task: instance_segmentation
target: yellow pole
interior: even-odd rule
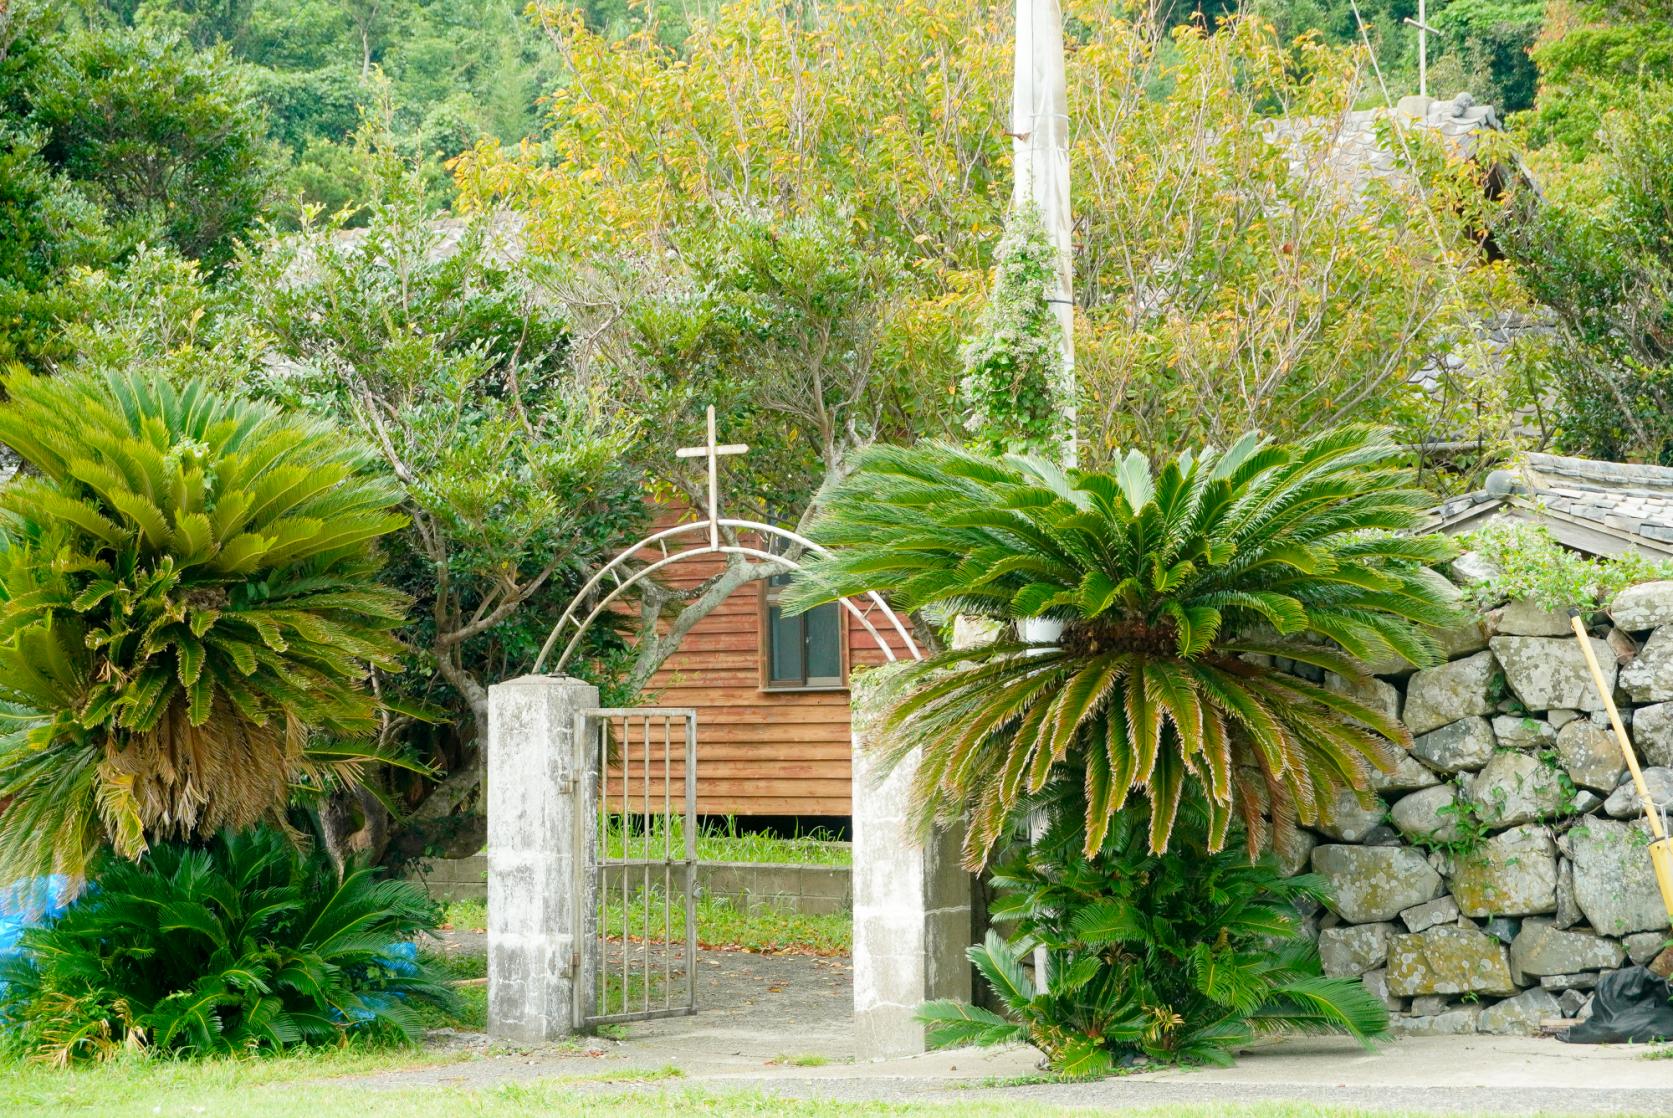
[[[1666,832],[1657,806],[1652,799],[1634,750],[1604,679],[1578,609],[1570,609],[1570,621],[1588,666],[1594,685],[1608,715],[1622,753],[1629,769],[1652,834],[1650,856],[1669,921],[1673,925],[1673,844]]]

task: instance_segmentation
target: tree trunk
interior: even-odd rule
[[[383,856],[390,837],[388,813],[376,796],[363,787],[331,795],[319,808],[319,820],[323,845],[340,875],[352,859],[371,864]]]
[[[467,748],[465,759],[453,768],[407,819],[412,823],[434,821],[453,814],[478,791],[485,773],[483,744],[486,740],[489,714],[487,689],[447,653],[436,653],[435,658],[439,674],[465,698],[471,709],[475,732],[475,746]]]
[[[656,631],[661,615],[660,602],[642,616],[637,655],[626,681],[629,689],[635,694],[643,690],[692,629],[722,604],[734,591],[751,582],[780,572],[781,567],[764,561],[752,562],[740,556],[731,556],[725,570],[702,587],[697,596],[686,603],[670,622],[666,634]]]

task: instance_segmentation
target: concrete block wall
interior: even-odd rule
[[[465,858],[449,859],[429,859],[419,863],[406,873],[407,878],[424,885],[430,896],[437,901],[487,901],[488,858],[485,851]]]
[[[742,912],[763,906],[812,915],[832,915],[852,911],[852,872],[848,866],[729,862],[702,862],[697,869],[699,895],[725,899]],[[408,878],[423,884],[437,901],[468,900],[486,901],[488,856],[484,853],[461,859],[431,859],[408,873]],[[604,886],[613,898],[621,896],[623,867],[605,867]],[[630,898],[638,895],[644,880],[637,869],[626,870]],[[652,868],[651,883],[659,888],[663,879],[660,868]]]

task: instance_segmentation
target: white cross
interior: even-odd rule
[[[718,523],[720,519],[718,489],[718,457],[745,454],[749,448],[744,444],[717,444],[715,408],[711,405],[706,408],[707,441],[705,446],[680,448],[675,451],[678,458],[706,457],[710,537],[711,547],[719,548]]]

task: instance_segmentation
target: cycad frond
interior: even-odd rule
[[[1399,724],[1345,696],[1270,667],[1273,655],[1353,677],[1363,662],[1395,655],[1423,665],[1438,651],[1427,629],[1456,620],[1444,588],[1423,568],[1450,553],[1444,539],[1411,535],[1430,500],[1395,462],[1400,452],[1379,430],[1345,427],[1287,447],[1245,438],[1226,453],[1204,448],[1155,465],[1133,451],[1108,472],[1068,472],[1032,458],[989,458],[942,444],[873,448],[829,499],[813,533],[833,554],[811,562],[786,602],[804,608],[839,595],[880,592],[901,609],[976,616],[1010,626],[1035,617],[1058,621],[1064,631],[1049,648],[1009,639],[908,665],[888,683],[885,728],[895,757],[922,746],[917,797],[923,820],[969,818],[968,856],[981,862],[1024,797],[1041,789],[1057,764],[1085,765],[1087,852],[1098,848],[1110,815],[1139,790],[1152,804],[1151,841],[1164,849],[1185,786],[1201,785],[1210,804],[1213,845],[1235,815],[1271,814],[1282,834],[1298,820],[1309,823],[1337,788],[1366,789],[1371,771],[1390,767],[1409,737]],[[1238,768],[1254,770],[1264,799],[1258,809],[1240,802]]]
[[[307,765],[307,743],[315,734],[353,740],[373,728],[377,706],[365,683],[369,665],[395,666],[405,598],[379,585],[376,539],[400,526],[395,490],[372,470],[371,456],[318,420],[296,417],[192,382],[181,386],[138,373],[102,377],[7,377],[0,435],[35,470],[0,493],[7,546],[0,552],[0,700],[38,716],[28,734],[0,737],[0,797],[12,802],[0,819],[0,877],[58,870],[79,875],[101,841],[133,858],[158,837],[199,837],[256,823],[284,806]]]
[[[107,860],[81,898],[51,924],[26,931],[19,950],[0,958],[0,1009],[19,1048],[54,1064],[151,1048],[163,1053],[232,1056],[279,1050],[301,1041],[323,1045],[359,1033],[410,1038],[418,1031],[414,1003],[457,1004],[453,992],[406,941],[434,928],[436,910],[420,886],[402,880],[379,880],[365,867],[354,866],[340,879],[322,851],[300,852],[274,829],[217,835],[204,844],[159,843],[137,861]]]

